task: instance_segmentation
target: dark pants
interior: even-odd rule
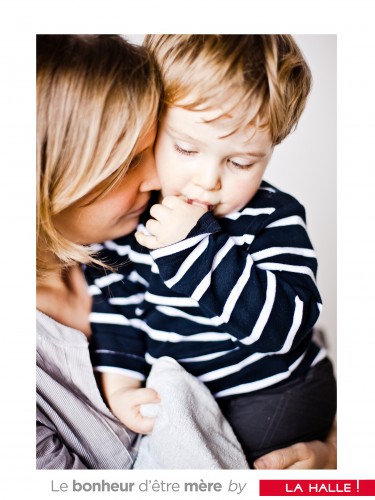
[[[308,441],[317,439],[324,440],[329,432],[336,413],[336,383],[331,363],[328,359],[324,359],[311,368],[306,374],[281,384],[276,387],[272,387],[248,394],[217,401],[223,413],[231,425],[243,449],[248,461],[251,467],[254,460],[271,451],[288,446],[297,442]]]

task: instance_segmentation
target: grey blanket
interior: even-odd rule
[[[152,435],[143,437],[140,444],[139,453],[133,469],[245,469],[249,468],[241,448],[229,424],[223,416],[215,400],[207,388],[199,380],[188,373],[174,360],[168,357],[162,357],[154,364],[146,385],[156,390],[160,395],[161,403],[156,405],[143,405],[142,414],[150,416],[157,415]]]

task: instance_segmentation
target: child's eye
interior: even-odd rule
[[[229,159],[228,162],[233,166],[238,169],[246,170],[247,169],[251,168],[253,165],[253,163],[243,163],[245,164],[239,163],[231,159]]]
[[[179,145],[175,143],[174,146],[175,150],[179,153],[185,155],[190,156],[195,154],[199,152],[198,151],[185,149],[180,146]]]

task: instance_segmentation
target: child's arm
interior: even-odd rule
[[[151,238],[137,233],[136,237],[140,243],[151,248],[157,248],[160,240],[169,242],[169,246],[159,248],[151,252],[165,285],[176,292],[195,299],[211,322],[240,342],[238,346],[254,344],[254,350],[266,353],[286,352],[296,345],[310,332],[320,313],[321,301],[315,281],[317,262],[305,227],[303,207],[291,197],[286,197],[286,202],[273,205],[271,196],[268,206],[263,203],[259,208],[245,209],[242,214],[231,215],[237,226],[242,224],[246,231],[235,238],[225,234],[220,224],[209,211],[204,214],[185,239],[174,244],[170,241],[173,234],[181,235],[180,227],[184,225],[187,211],[201,207],[192,207],[176,197],[169,197],[166,206],[153,207],[151,214],[158,219],[146,227],[152,234]],[[163,312],[168,315],[168,308],[164,307]]]
[[[140,412],[140,406],[143,404],[160,403],[160,399],[158,394],[155,390],[148,388],[141,388],[141,382],[133,378],[113,373],[102,373],[101,380],[102,392],[110,408],[116,417],[126,425],[130,429],[140,434],[150,434],[153,428],[155,418],[142,416]]]
[[[132,264],[127,258],[127,252],[131,252],[128,237],[122,246],[119,242],[109,241],[104,244],[110,248],[104,248],[101,252],[101,258],[110,263],[118,261],[120,257],[123,263],[112,272],[98,268],[86,267],[85,274],[93,300],[92,311],[90,318],[92,334],[90,342],[90,351],[91,361],[94,369],[99,375],[99,382],[104,398],[115,415],[133,431],[146,434],[152,431],[153,419],[143,417],[139,412],[140,404],[159,402],[157,393],[150,389],[141,388],[149,371],[149,366],[145,360],[146,345],[144,332],[140,328],[142,323],[136,310],[142,307],[143,297],[148,284],[140,275]]]

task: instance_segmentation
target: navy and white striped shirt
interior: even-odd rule
[[[116,265],[116,272],[110,273],[90,268],[86,271],[94,301],[92,316],[92,361],[96,370],[117,372],[144,380],[152,363],[161,356],[170,356],[205,383],[216,397],[224,397],[251,392],[280,383],[290,377],[304,373],[327,354],[312,341],[312,329],[321,311],[321,299],[316,284],[317,260],[306,230],[304,207],[291,196],[263,182],[255,197],[241,210],[216,219],[211,212],[206,212],[183,241],[150,252],[137,243],[133,235],[103,243],[101,256],[108,263]],[[140,222],[141,226],[150,216],[146,213]]]

